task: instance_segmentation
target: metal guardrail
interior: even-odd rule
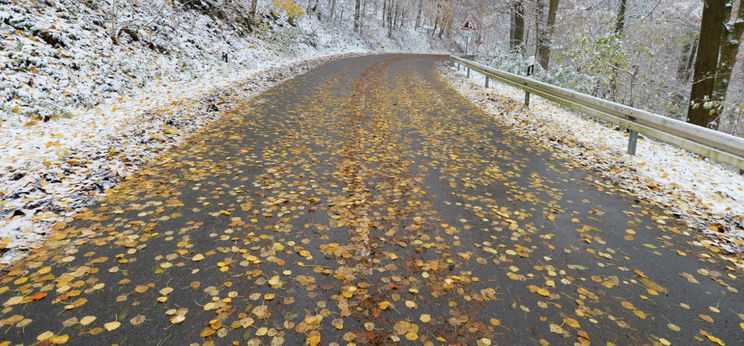
[[[631,131],[628,148],[629,154],[635,154],[635,147],[638,133],[679,147],[719,162],[729,164],[744,171],[744,139],[706,128],[602,99],[528,78],[492,68],[458,56],[450,56],[450,60],[462,65],[468,69],[468,77],[471,69],[486,76],[486,87],[490,78],[513,86],[576,110],[612,123]]]

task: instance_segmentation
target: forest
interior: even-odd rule
[[[740,136],[744,133],[742,90],[744,71],[741,63],[737,64],[740,43],[744,29],[744,1],[712,0],[511,0],[493,1],[471,0],[308,0],[306,12],[328,22],[344,23],[358,31],[375,26],[385,27],[390,35],[404,26],[425,32],[437,39],[452,40],[458,51],[464,52],[466,39],[458,28],[468,15],[474,17],[479,29],[473,41],[472,50],[480,61],[511,72],[524,73],[527,59],[534,56],[540,64],[535,78],[607,99]]]

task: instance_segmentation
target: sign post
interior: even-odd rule
[[[534,69],[536,61],[535,56],[530,56],[527,61],[527,75],[528,77],[532,75],[534,73]],[[525,92],[525,99],[524,103],[526,108],[529,108],[530,98],[530,93],[526,91]]]
[[[467,55],[469,50],[469,45],[472,34],[478,30],[477,26],[472,18],[472,16],[468,16],[465,21],[460,27],[460,31],[461,30],[466,39],[465,51],[465,55]],[[470,68],[466,67],[467,69],[467,76],[470,77]]]
[[[461,32],[462,31],[466,38],[465,54],[467,55],[469,46],[470,38],[474,32],[478,30],[477,26],[472,18],[472,16],[468,16],[465,21],[460,27]]]

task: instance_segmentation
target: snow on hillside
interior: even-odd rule
[[[729,253],[743,252],[744,244],[744,177],[733,170],[711,161],[702,159],[689,152],[643,136],[639,137],[637,156],[626,155],[628,135],[625,131],[617,131],[614,126],[591,121],[575,112],[539,97],[532,97],[529,109],[523,109],[524,91],[501,83],[491,82],[491,89],[484,88],[484,76],[472,70],[470,79],[466,79],[464,69],[458,73],[449,67],[440,69],[455,89],[519,133],[542,141],[571,159],[578,160],[610,180],[626,188],[639,197],[660,203],[676,213],[687,218],[691,226],[709,235],[711,243]]]
[[[129,0],[138,5],[119,9],[116,20],[111,19],[110,1],[90,1],[62,0],[37,2],[0,0],[0,38],[2,75],[0,79],[0,122],[24,123],[36,118],[41,121],[57,117],[70,117],[79,108],[89,108],[108,98],[117,97],[132,91],[174,81],[199,79],[204,76],[260,67],[269,61],[290,57],[297,57],[380,48],[387,50],[413,49],[419,51],[429,51],[426,35],[419,33],[396,33],[395,39],[389,39],[381,32],[370,31],[364,38],[351,34],[347,23],[322,23],[309,16],[300,17],[297,28],[288,24],[285,17],[274,18],[268,13],[248,36],[229,24],[193,10],[185,10],[172,6],[155,6],[157,2]],[[114,43],[111,26],[125,28],[116,36],[119,43]],[[399,37],[405,37],[406,45],[401,45]],[[223,62],[223,54],[227,54],[228,62]]]
[[[283,80],[306,70],[341,53],[366,52],[373,50],[430,52],[432,47],[426,34],[410,30],[397,32],[390,38],[376,25],[366,25],[362,35],[355,34],[348,23],[339,22],[331,25],[309,16],[300,17],[295,26],[289,24],[286,17],[274,15],[270,6],[259,1],[263,20],[249,34],[238,26],[198,11],[177,7],[178,1],[151,2],[142,0],[117,1],[116,19],[112,19],[111,1],[44,0],[33,2],[18,0],[0,0],[0,180],[0,263],[7,263],[44,239],[54,225],[94,202],[96,197],[154,157],[156,153],[172,146],[187,134],[217,118],[222,110]],[[114,21],[121,27],[137,24],[138,30],[122,31],[116,44],[110,32]]]

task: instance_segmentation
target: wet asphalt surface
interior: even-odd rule
[[[5,271],[0,286],[0,340],[28,344],[121,345],[254,344],[541,344],[744,344],[744,297],[735,260],[694,244],[698,237],[664,209],[637,199],[571,162],[560,159],[532,139],[519,137],[458,95],[437,75],[434,66],[445,58],[436,56],[384,55],[359,57],[332,62],[283,83],[233,110],[113,189],[94,208],[81,212],[71,224],[57,227],[45,246]]]

